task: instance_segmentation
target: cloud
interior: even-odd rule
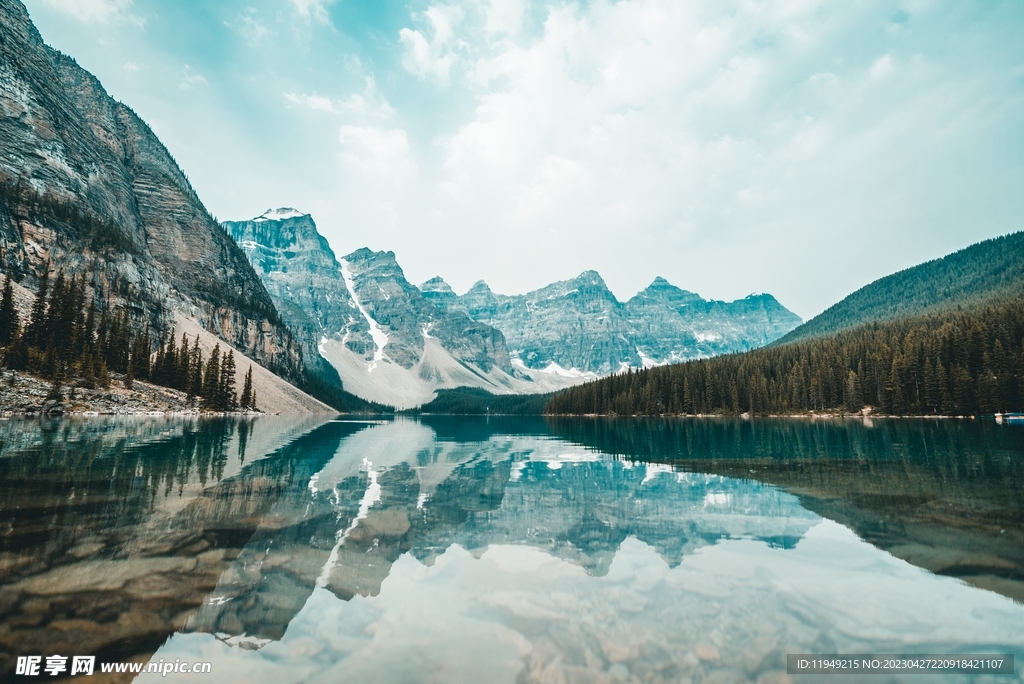
[[[891,74],[893,70],[893,63],[891,55],[887,54],[873,62],[870,72],[871,79],[880,80],[885,78]]]
[[[491,0],[487,6],[485,28],[488,33],[504,33],[515,37],[520,32],[526,8],[524,0]]]
[[[285,98],[293,104],[312,110],[344,115],[349,122],[361,122],[390,119],[396,114],[395,110],[378,90],[373,75],[364,76],[364,88],[362,92],[352,94],[347,98],[339,102],[315,93],[301,95],[293,93],[286,93]]]
[[[447,83],[450,71],[458,59],[453,44],[454,30],[464,16],[458,7],[434,5],[428,8],[421,17],[429,27],[422,31],[406,28],[400,29],[399,36],[404,52],[402,60],[403,67],[410,73],[420,78],[435,77],[440,83]]]
[[[48,5],[58,11],[82,21],[102,23],[108,23],[118,20],[125,20],[135,24],[141,25],[143,21],[131,13],[132,0],[45,0]]]
[[[275,34],[268,26],[259,19],[258,13],[258,9],[254,7],[247,7],[238,17],[235,22],[224,21],[225,25],[241,34],[245,39],[251,43],[257,43],[268,36]]]
[[[267,192],[312,211],[339,252],[363,246],[394,250],[414,282],[440,273],[460,292],[482,276],[499,291],[519,292],[596,267],[619,296],[628,297],[659,275],[708,297],[730,298],[765,289],[802,315],[811,315],[868,280],[1020,225],[1022,170],[1018,144],[1022,120],[1018,5],[911,1],[901,16],[884,0],[832,4],[819,0],[587,0],[426,0],[395,25],[393,15],[357,36],[340,30],[311,41],[302,18],[317,32],[340,3],[286,0],[251,13],[245,0],[228,14],[234,34],[269,43],[224,59],[218,50],[204,58],[178,38],[166,48],[173,62],[139,49],[112,64],[126,89],[147,83],[118,69],[129,58],[148,73],[162,63],[172,64],[182,88],[204,93],[206,78],[220,90],[229,77],[241,97],[185,99],[149,116],[209,124],[205,138],[167,123],[184,163],[207,177],[201,193],[221,215],[247,216]],[[221,128],[243,118],[254,125]],[[266,174],[270,162],[288,174]],[[357,23],[379,12],[352,15]]]
[[[365,86],[362,93],[354,93],[342,103],[341,110],[354,117],[377,119],[388,119],[394,117],[396,112],[383,95],[378,90],[374,77],[372,75],[364,77]]]
[[[197,85],[205,85],[208,83],[206,78],[202,74],[197,72],[194,68],[187,64],[186,64],[182,71],[182,78],[180,82],[179,87],[184,90],[190,90]]]
[[[327,9],[336,0],[290,0],[298,13],[302,18],[308,21],[312,20],[324,24],[330,24],[330,18]]]
[[[410,157],[411,149],[406,132],[401,129],[376,126],[365,126],[343,125],[339,131],[339,139],[341,150],[339,157],[343,163],[357,169],[362,175],[380,178],[388,178],[399,184],[415,176],[416,168]]]
[[[333,103],[329,98],[318,95],[315,93],[307,95],[297,95],[293,93],[288,93],[284,95],[290,102],[314,110],[319,111],[334,112],[335,110]]]
[[[900,250],[920,242],[921,215],[942,217],[933,202],[937,168],[931,161],[944,154],[927,131],[967,146],[952,131],[975,137],[965,117],[987,122],[1005,119],[1007,110],[996,105],[983,117],[972,93],[982,87],[967,72],[1007,84],[1000,71],[963,64],[984,61],[966,39],[950,42],[944,27],[955,20],[942,11],[914,18],[914,31],[885,38],[893,10],[880,2],[832,5],[813,0],[783,2],[632,0],[527,5],[517,0],[475,0],[458,6],[434,4],[398,33],[402,67],[414,77],[447,86],[452,108],[428,102],[437,125],[432,136],[417,134],[407,158],[418,158],[415,190],[390,198],[402,224],[418,228],[390,236],[456,283],[467,267],[448,250],[417,235],[445,235],[444,244],[496,248],[479,236],[481,224],[497,235],[516,236],[502,244],[503,264],[489,267],[497,288],[516,292],[595,267],[626,297],[659,272],[716,297],[742,296],[750,290],[775,289],[804,315],[829,302],[819,289],[806,287],[805,272],[835,283],[833,297],[864,283],[863,264],[853,259],[823,271],[812,258],[817,245],[855,232],[865,238],[847,250],[880,264],[868,245],[872,239],[901,240]],[[722,278],[724,263],[746,264],[734,277]],[[791,247],[781,252],[771,240],[783,241]],[[415,115],[400,108],[394,120]]]
[[[137,63],[129,61],[122,65],[122,70],[134,73],[140,71],[140,67]]]

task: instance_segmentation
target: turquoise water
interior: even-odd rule
[[[786,653],[1014,653],[1018,674],[972,678],[978,681],[1019,681],[1024,652],[1024,429],[972,421],[639,420],[445,419],[354,421],[269,418],[251,419],[104,419],[0,422],[0,667],[10,675],[17,655],[94,654],[99,662],[210,661],[212,675],[141,674],[137,681],[297,682],[773,682],[812,678],[785,675]],[[967,681],[967,676],[906,676],[907,681]],[[863,681],[891,681],[900,677],[874,675]]]

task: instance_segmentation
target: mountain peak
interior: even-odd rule
[[[261,222],[271,220],[282,220],[309,215],[290,207],[283,207],[275,209],[269,209],[261,215],[255,218],[254,221]]]
[[[421,291],[426,292],[442,293],[447,294],[449,293],[454,294],[454,292],[450,285],[440,276],[436,276],[422,283],[419,288]]]
[[[469,292],[482,293],[491,293],[492,291],[488,284],[482,279],[475,282],[470,289]]]
[[[650,285],[638,294],[638,296],[645,295],[657,295],[659,294],[675,298],[682,297],[689,299],[696,299],[700,296],[683,289],[671,283],[663,277],[657,276]]]
[[[607,289],[607,286],[601,275],[595,270],[586,270],[568,282],[575,284],[585,284],[597,286]]]
[[[394,251],[374,251],[367,247],[362,247],[352,252],[344,257],[347,261],[381,260],[397,262]]]

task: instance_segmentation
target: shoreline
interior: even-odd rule
[[[133,381],[131,388],[124,387],[123,375],[112,374],[109,387],[88,388],[70,384],[61,391],[61,401],[49,397],[53,387],[52,382],[24,372],[6,370],[0,373],[0,417],[7,418],[16,416],[33,417],[95,417],[102,416],[179,417],[194,416],[198,417],[278,415],[256,410],[225,412],[204,411],[199,408],[197,398],[188,399],[187,393],[138,380]]]

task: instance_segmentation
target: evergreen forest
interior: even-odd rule
[[[217,411],[257,410],[257,396],[252,384],[252,367],[248,369],[240,397],[235,386],[236,365],[233,349],[222,354],[219,343],[205,360],[197,338],[190,342],[185,334],[177,343],[174,332],[154,338],[149,328],[135,325],[124,308],[114,311],[95,303],[106,298],[89,296],[91,288],[84,275],[66,277],[61,271],[51,285],[48,273],[44,272],[27,321],[22,325],[14,305],[12,282],[6,277],[0,296],[0,357],[3,367],[36,375],[52,382],[49,399],[63,402],[65,389],[76,387],[90,389],[111,387],[111,373],[122,373],[124,386],[131,389],[136,379],[186,392],[189,400],[195,399],[202,410]]]
[[[546,414],[581,415],[744,414],[763,415],[820,412],[858,412],[866,407],[885,415],[986,415],[1024,410],[1024,298],[1009,297],[986,305],[864,325],[829,336],[703,360],[624,373],[565,390],[554,396],[547,405]]]
[[[976,306],[980,303],[1024,294],[1024,231],[980,242],[943,257],[897,272],[866,285],[778,340],[775,345],[828,335],[863,324],[934,313],[958,307]]]

